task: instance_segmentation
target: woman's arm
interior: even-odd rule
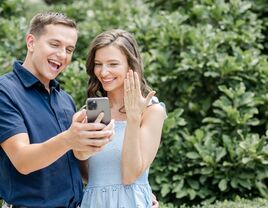
[[[158,104],[154,104],[146,109],[143,116],[142,121],[136,120],[128,121],[125,133],[122,155],[122,169],[123,183],[128,184],[132,183],[147,169],[154,159],[156,155],[160,142],[162,129],[165,116],[165,111],[163,107]]]
[[[158,149],[160,142],[162,129],[165,117],[165,109],[159,104],[154,104],[148,107],[147,107],[155,92],[151,92],[144,98],[141,94],[138,74],[129,69],[124,85],[124,101],[126,112],[127,119],[127,123],[124,140],[122,152],[122,175],[124,184],[128,184],[132,183],[147,169],[154,159]]]

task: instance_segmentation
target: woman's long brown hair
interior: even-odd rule
[[[94,74],[95,56],[97,50],[106,46],[112,45],[116,47],[126,56],[129,66],[132,70],[137,72],[140,78],[140,83],[142,95],[146,96],[151,89],[146,82],[144,75],[143,63],[142,62],[137,43],[133,36],[129,33],[123,30],[119,29],[113,29],[115,30],[110,30],[102,33],[97,36],[92,42],[90,46],[89,51],[87,58],[86,65],[87,72],[89,76],[88,84],[87,97],[96,97],[107,96],[107,92],[103,89],[100,82]]]

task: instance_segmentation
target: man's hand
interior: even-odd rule
[[[152,208],[158,208],[159,206],[159,204],[157,200],[155,195],[153,194],[152,195],[153,202],[152,203]]]
[[[75,157],[80,160],[86,160],[91,156],[102,150],[105,145],[109,142],[114,133],[114,121],[112,120],[107,126],[101,123],[100,122],[103,116],[103,113],[100,114],[94,123],[87,123],[86,115],[86,111],[82,110],[74,115],[72,124],[70,128],[66,132],[68,136],[69,140],[68,139],[69,144],[74,153]]]
[[[112,127],[108,128],[104,128],[107,126],[101,123],[90,123],[84,122],[86,118],[86,112],[87,111],[83,110],[74,114],[72,123],[70,127],[67,131],[64,132],[64,136],[66,139],[66,144],[70,150],[71,149],[78,151],[91,151],[93,146],[94,147],[101,147],[110,141],[109,140],[109,139],[113,133]]]

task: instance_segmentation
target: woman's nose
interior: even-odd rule
[[[103,64],[101,68],[101,72],[102,76],[103,74],[107,74],[109,72],[109,68],[105,65]]]

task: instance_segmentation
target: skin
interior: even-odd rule
[[[148,104],[155,92],[151,91],[146,97],[143,97],[140,90],[140,81],[137,72],[133,72],[128,65],[126,56],[115,46],[109,45],[97,50],[95,56],[95,65],[94,72],[97,77],[106,91],[111,105],[111,114],[113,119],[118,120],[127,120],[122,153],[122,159],[121,163],[123,180],[123,184],[131,184],[150,166],[156,155],[160,142],[162,129],[165,116],[165,110],[159,105],[152,105],[147,108]],[[119,112],[119,108],[125,105],[125,114]],[[154,197],[154,207],[158,207],[158,203]]]
[[[26,41],[28,49],[28,55],[26,59],[22,65],[26,68],[44,84],[47,90],[49,90],[49,82],[54,79],[63,71],[64,71],[68,64],[70,64],[71,60],[78,36],[77,35],[77,31],[73,28],[62,25],[46,25],[45,28],[45,33],[39,37],[32,34],[27,34]]]
[[[74,114],[71,125],[69,129],[42,143],[34,144],[30,144],[28,134],[22,133],[12,136],[1,143],[1,146],[8,156],[12,163],[19,172],[23,174],[27,174],[46,167],[54,162],[69,150],[82,151],[87,153],[87,155],[92,155],[100,151],[109,140],[113,133],[112,124],[106,126],[100,123],[85,123],[86,117],[86,112],[84,110]],[[26,42],[28,50],[23,66],[28,70],[42,82],[49,93],[49,84],[50,80],[55,79],[66,67],[70,63],[77,39],[77,33],[76,29],[62,25],[47,25],[44,32],[39,37],[29,33],[26,38]],[[31,159],[35,157],[35,161]],[[93,138],[99,138],[97,140]]]

